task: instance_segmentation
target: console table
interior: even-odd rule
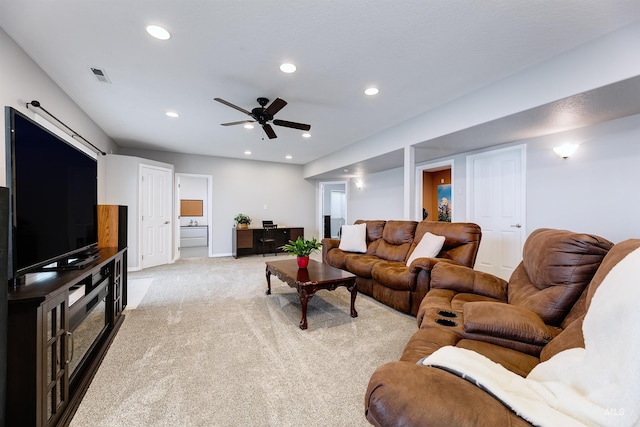
[[[242,229],[233,227],[232,231],[233,249],[233,257],[238,258],[239,256],[248,255],[262,254],[262,247],[258,239],[262,236],[263,228],[250,228]],[[276,229],[276,240],[275,244],[276,248],[285,245],[290,240],[294,241],[300,236],[304,237],[304,227],[284,227]]]
[[[45,426],[68,425],[124,318],[123,310],[127,302],[127,250],[114,247],[100,248],[98,258],[90,265],[77,269],[28,274],[24,284],[8,288],[8,334],[6,426]]]

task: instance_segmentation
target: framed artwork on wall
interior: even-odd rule
[[[451,222],[451,184],[445,184],[441,185],[438,185],[437,193],[438,201],[438,221],[445,222]]]
[[[203,216],[203,200],[189,200],[181,199],[180,202],[180,215],[184,217],[185,216]]]

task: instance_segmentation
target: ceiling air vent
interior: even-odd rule
[[[98,81],[106,83],[111,83],[111,81],[104,70],[99,68],[92,67],[90,68],[94,76],[96,77]]]

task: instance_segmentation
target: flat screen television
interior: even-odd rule
[[[87,258],[85,254],[96,251],[97,241],[97,160],[69,143],[13,108],[5,106],[6,140],[6,181],[10,191],[9,258],[8,275],[9,283],[16,283],[27,273],[52,267],[59,268],[72,268],[73,262]]]

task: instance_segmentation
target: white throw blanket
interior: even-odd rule
[[[596,291],[583,323],[585,348],[575,348],[563,351],[535,367],[525,379],[483,356],[470,350],[449,346],[441,348],[418,363],[445,369],[475,383],[495,396],[520,416],[535,425],[546,427],[565,426],[640,426],[640,249],[636,249],[612,268]]]

